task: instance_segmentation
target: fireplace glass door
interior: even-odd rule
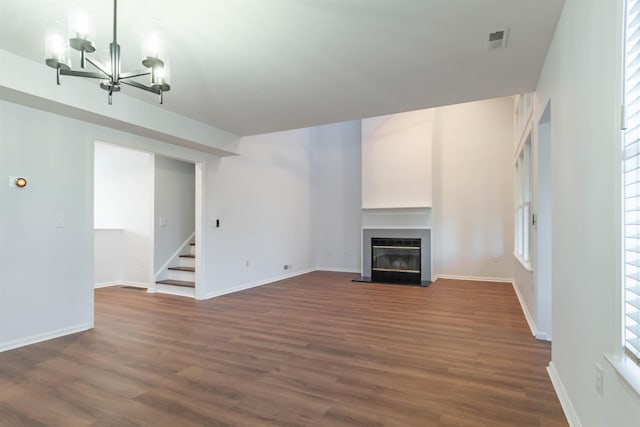
[[[421,239],[393,238],[371,238],[372,256],[372,281],[376,282],[421,284]]]

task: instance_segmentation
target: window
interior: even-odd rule
[[[624,330],[623,337],[625,352],[637,362],[640,357],[640,0],[627,0],[625,43],[624,91],[624,100],[627,124],[623,139],[623,192],[622,196],[623,204],[623,255],[624,265],[623,278],[624,318]]]
[[[515,225],[515,254],[525,266],[529,266],[531,259],[531,220],[532,184],[531,171],[532,173],[531,160],[531,136],[530,133],[517,156],[516,165],[516,194]]]

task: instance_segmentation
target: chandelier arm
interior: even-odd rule
[[[143,84],[133,80],[127,81],[129,80],[121,80],[120,83],[135,87],[158,95],[161,94],[162,91],[159,90],[149,86],[147,86]]]
[[[84,58],[92,65],[105,75],[107,77],[111,77],[111,75],[107,68],[103,66],[100,62],[96,61],[91,58],[87,56]]]
[[[78,71],[74,70],[60,69],[60,74],[63,75],[82,77],[100,79],[104,79],[110,77],[107,75],[106,77],[104,74],[96,72]]]
[[[151,74],[151,72],[146,70],[138,70],[129,72],[121,73],[120,76],[120,80],[126,79],[143,76]]]

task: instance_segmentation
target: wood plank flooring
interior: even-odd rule
[[[550,358],[550,345],[532,338],[510,284],[440,280],[427,288],[350,282],[354,274],[317,272],[205,301],[115,287],[95,290],[95,330],[57,339],[0,354],[0,426],[265,426],[567,426],[566,420],[545,370]]]

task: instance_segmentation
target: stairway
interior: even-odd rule
[[[166,279],[156,281],[156,291],[162,293],[166,293],[186,296],[195,297],[195,243],[190,243],[190,254],[179,255],[179,265],[167,268]]]

